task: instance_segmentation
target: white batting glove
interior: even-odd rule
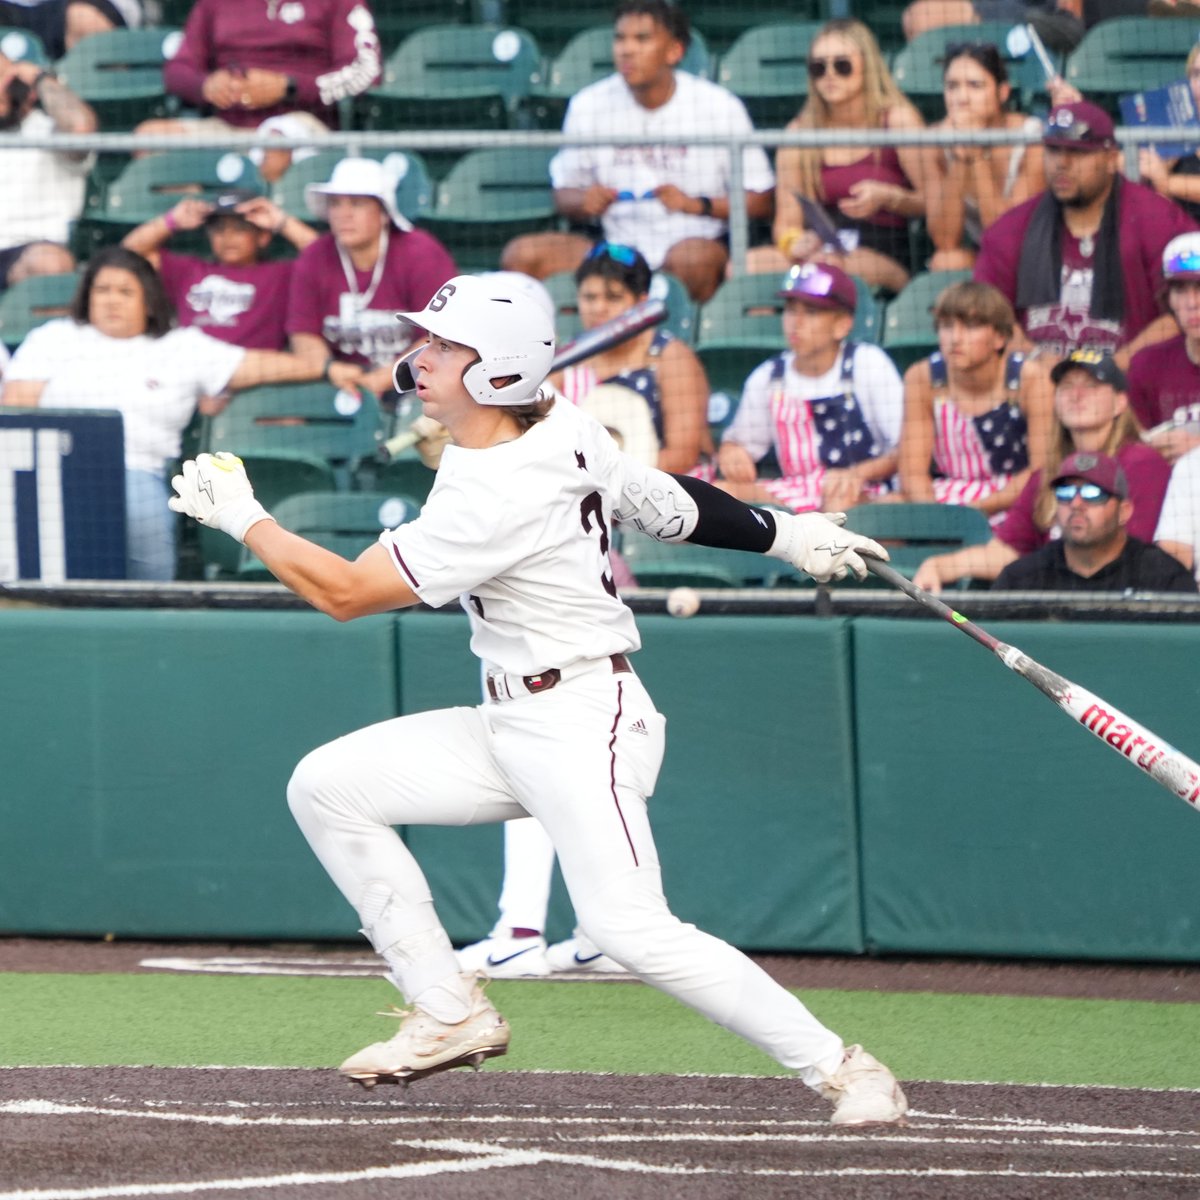
[[[862,554],[887,561],[888,552],[875,541],[842,528],[846,519],[846,513],[819,513],[788,514],[775,511],[776,538],[767,553],[788,562],[810,575],[819,583],[841,580],[850,572],[861,582],[869,573]]]
[[[242,460],[229,452],[219,452],[215,455],[204,453],[182,463],[182,474],[173,477],[172,486],[177,494],[167,501],[173,511],[190,516],[206,527],[216,528],[243,543],[247,530],[260,521],[273,519],[255,497]]]

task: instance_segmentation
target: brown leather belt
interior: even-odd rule
[[[552,668],[537,675],[520,677],[520,682],[525,689],[526,693],[532,695],[551,690],[562,681],[562,669]],[[632,667],[626,654],[619,653],[609,656],[613,674],[632,672]],[[486,685],[489,696],[493,702],[517,698],[503,693],[496,686],[496,677],[489,675],[486,679]]]

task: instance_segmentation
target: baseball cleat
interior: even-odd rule
[[[597,947],[580,934],[547,948],[544,957],[551,972],[583,972],[628,974],[627,970],[613,959],[599,951]]]
[[[897,1123],[902,1120],[908,1108],[906,1097],[889,1069],[858,1045],[847,1047],[842,1065],[820,1088],[821,1094],[835,1105],[830,1122],[835,1125],[850,1126]]]
[[[483,940],[464,947],[455,952],[461,970],[465,973],[482,972],[490,978],[507,979],[526,977],[542,977],[551,973],[545,955],[547,944],[542,936],[516,938],[509,936],[493,935]]]
[[[372,1044],[348,1058],[338,1070],[349,1079],[369,1089],[379,1083],[406,1084],[432,1074],[468,1065],[478,1070],[487,1058],[505,1055],[510,1039],[510,1029],[504,1018],[485,997],[481,981],[477,977],[473,981],[471,1014],[459,1024],[446,1024],[420,1009],[393,1010],[382,1015],[397,1017],[402,1022],[399,1030],[390,1040]]]

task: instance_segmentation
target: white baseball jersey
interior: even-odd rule
[[[644,195],[662,184],[674,184],[689,196],[724,197],[730,193],[729,153],[721,147],[689,145],[686,140],[694,134],[732,134],[753,131],[753,125],[742,102],[728,90],[683,71],[675,71],[675,92],[667,103],[653,110],[640,105],[621,76],[614,74],[580,90],[570,101],[563,124],[564,134],[636,133],[663,139],[658,145],[565,147],[556,154],[549,168],[554,189],[584,188],[597,183],[633,197],[616,201],[601,217],[605,236],[611,242],[635,246],[656,270],[672,245],[688,237],[717,238],[725,232],[728,223],[717,218],[669,211],[656,199]],[[751,147],[744,152],[742,185],[749,192],[764,192],[774,187],[774,176],[763,148]]]
[[[419,518],[379,537],[399,572],[425,603],[438,608],[458,596],[471,621],[471,650],[490,668],[524,676],[577,662],[636,650],[641,646],[633,615],[617,594],[607,556],[613,510],[624,484],[626,460],[607,431],[594,419],[565,401],[556,401],[548,416],[517,439],[481,450],[446,446],[433,488]]]

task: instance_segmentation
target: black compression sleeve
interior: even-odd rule
[[[769,550],[774,541],[776,531],[775,520],[771,512],[745,504],[712,485],[690,476],[672,475],[696,503],[698,510],[697,528],[688,540],[696,544],[764,553]]]

